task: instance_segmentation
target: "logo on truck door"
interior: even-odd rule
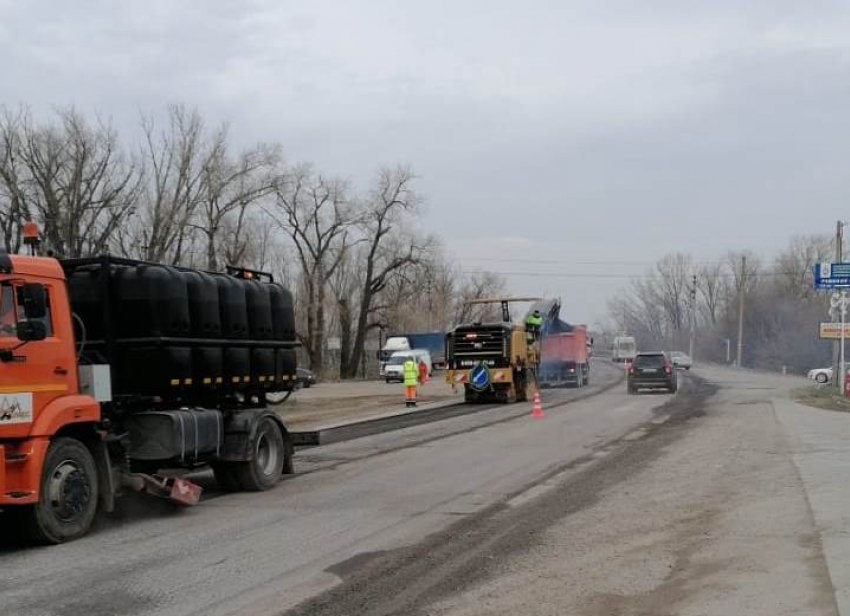
[[[0,396],[0,426],[10,424],[31,423],[33,418],[32,405],[32,393],[2,393]]]

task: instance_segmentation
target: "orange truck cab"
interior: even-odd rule
[[[294,381],[294,337],[287,328],[293,319],[285,290],[263,273],[240,270],[215,275],[110,257],[61,262],[48,257],[9,255],[0,250],[0,507],[2,523],[18,524],[37,541],[56,544],[86,534],[100,508],[110,512],[122,490],[133,489],[194,505],[200,496],[200,488],[172,473],[160,476],[163,469],[192,469],[211,464],[224,489],[262,490],[271,488],[283,473],[292,472],[292,448],[287,431],[276,414],[265,408],[265,391],[290,389]],[[173,282],[170,310],[187,315],[183,336],[168,336],[153,330],[147,338],[121,337],[121,332],[102,325],[156,294],[155,275]],[[158,353],[177,357],[181,378],[159,377]],[[141,294],[115,281],[122,275],[148,281]],[[84,281],[97,275],[97,286],[77,286],[77,294],[69,293],[69,273]],[[225,318],[246,323],[243,329],[226,334],[220,325]],[[85,340],[87,331],[101,330],[100,340]],[[82,307],[72,306],[72,297],[78,297]]]

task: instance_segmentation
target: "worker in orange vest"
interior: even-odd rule
[[[416,407],[417,387],[419,380],[419,372],[415,360],[411,357],[407,357],[403,365],[403,371],[405,390],[406,407]]]
[[[420,386],[427,382],[428,378],[428,371],[427,366],[423,359],[420,358],[418,365],[419,376],[419,380]]]

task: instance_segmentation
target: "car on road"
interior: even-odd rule
[[[678,376],[671,359],[666,353],[660,351],[656,352],[638,352],[628,370],[627,387],[629,394],[636,394],[641,389],[665,389],[671,393],[676,393],[678,386]]]
[[[833,370],[830,366],[829,368],[823,368],[810,370],[808,374],[808,378],[816,381],[821,384],[825,384],[831,382],[833,378]]]
[[[672,361],[675,368],[685,370],[690,370],[693,364],[692,359],[689,355],[683,352],[679,351],[674,351],[670,353],[670,357]]]
[[[386,365],[384,371],[384,376],[386,383],[395,382],[403,382],[404,378],[403,366],[407,358],[411,357],[416,361],[417,365],[421,361],[425,362],[428,376],[433,375],[433,368],[430,354],[427,350],[419,349],[414,349],[407,351],[399,351],[393,354]]]
[[[300,368],[296,368],[296,388],[309,388],[317,383],[314,373],[308,369]]]

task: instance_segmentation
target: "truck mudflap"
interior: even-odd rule
[[[199,504],[203,489],[187,479],[175,476],[166,477],[159,475],[150,475],[142,473],[133,473],[124,476],[122,482],[124,486],[139,492],[143,492],[187,506],[193,506]]]

